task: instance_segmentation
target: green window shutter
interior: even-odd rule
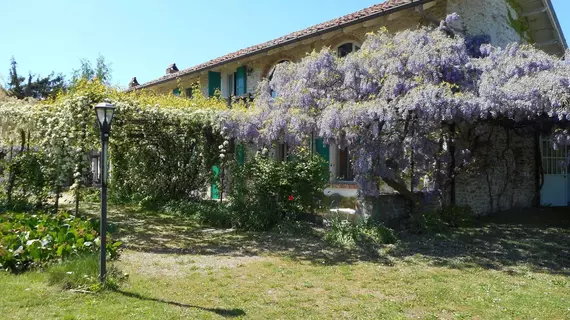
[[[175,88],[174,90],[173,88],[173,95],[178,96],[180,95],[180,90],[179,88]]]
[[[236,147],[236,160],[239,165],[241,165],[245,164],[245,156],[246,152],[244,144],[238,144]]]
[[[315,139],[315,151],[325,159],[328,164],[330,161],[330,156],[329,149],[330,151],[329,145],[324,144],[324,139],[320,138],[316,138],[318,139]]]
[[[209,97],[213,97],[215,94],[216,90],[221,90],[221,74],[222,73],[209,71],[208,74],[208,93]]]
[[[216,183],[212,183],[211,186],[211,199],[217,200],[220,199],[220,194],[219,189]],[[212,167],[212,172],[215,179],[216,181],[217,179],[220,171],[219,167],[215,165],[215,166]]]
[[[247,83],[246,66],[241,66],[236,69],[235,79],[236,87],[236,95],[245,95],[247,92]]]

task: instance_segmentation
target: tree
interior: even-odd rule
[[[25,78],[19,75],[17,71],[17,62],[13,56],[11,59],[11,67],[9,73],[8,91],[9,95],[10,95],[19,99],[23,99],[25,97],[24,92],[23,84],[25,80]]]
[[[25,96],[34,98],[42,100],[54,95],[58,92],[65,89],[65,80],[62,74],[55,75],[52,71],[47,77],[41,77],[38,75],[35,76],[35,80],[33,74],[29,72],[28,78],[28,82],[24,88]]]
[[[82,79],[90,80],[97,79],[103,83],[109,86],[112,76],[111,77],[112,70],[110,65],[105,59],[103,55],[99,55],[96,60],[94,68],[92,64],[88,59],[81,59],[80,61],[81,67],[72,71],[72,83],[75,84]]]
[[[463,37],[453,26],[460,25],[458,15],[451,15],[437,28],[422,28],[393,34],[383,30],[369,36],[360,50],[341,59],[329,49],[314,52],[299,62],[278,65],[272,79],[261,81],[253,109],[235,108],[222,114],[223,133],[227,136],[268,145],[280,140],[292,145],[301,145],[314,136],[323,137],[327,141],[349,149],[360,190],[366,195],[378,195],[381,184],[386,184],[415,203],[421,203],[416,191],[444,195],[453,184],[456,176],[471,165],[489,128],[496,126],[509,129],[532,128],[538,123],[550,124],[560,143],[568,144],[568,121],[570,94],[570,63],[531,47],[512,44],[503,49],[483,44],[485,37]],[[460,135],[464,141],[458,142]]]
[[[14,57],[11,58],[11,68],[9,72],[10,80],[8,83],[8,94],[19,99],[29,97],[42,100],[46,99],[59,91],[64,90],[65,86],[65,80],[62,74],[55,75],[54,72],[50,73],[47,77],[42,77],[39,75],[35,75],[29,72],[27,79],[24,77],[19,75],[17,69],[17,63]]]

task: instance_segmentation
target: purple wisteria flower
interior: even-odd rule
[[[527,121],[547,116],[555,118],[560,122],[568,120],[570,96],[570,51],[565,60],[547,54],[528,45],[512,44],[500,49],[489,45],[490,39],[488,35],[462,36],[458,31],[450,35],[449,30],[460,31],[463,26],[457,14],[452,14],[442,23],[448,30],[424,28],[393,33],[383,30],[368,35],[360,50],[341,58],[328,48],[312,53],[297,63],[278,64],[271,80],[263,80],[259,85],[254,107],[247,109],[234,109],[220,116],[222,127],[228,136],[268,145],[277,141],[283,141],[293,145],[303,144],[311,137],[320,136],[326,143],[348,148],[357,181],[363,194],[378,195],[383,182],[404,181],[407,187],[411,183],[418,189],[441,194],[439,177],[447,173],[444,169],[454,157],[457,164],[467,167],[474,157],[471,144],[456,144],[453,157],[449,153],[449,131],[452,126],[474,126],[475,132],[485,129],[488,122],[503,119],[516,122]],[[559,131],[554,138],[554,144],[566,145],[570,143],[568,131]]]

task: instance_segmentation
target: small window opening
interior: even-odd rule
[[[337,52],[338,56],[342,58],[353,52],[360,50],[360,46],[354,43],[350,42],[340,45],[337,49]]]

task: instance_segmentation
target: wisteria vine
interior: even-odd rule
[[[416,190],[441,192],[458,171],[469,164],[475,150],[470,143],[455,144],[457,128],[466,126],[478,131],[486,131],[490,125],[508,126],[546,122],[553,125],[557,144],[570,142],[568,134],[564,129],[567,123],[570,97],[570,53],[563,59],[549,55],[529,45],[511,44],[504,48],[492,47],[487,36],[466,37],[458,31],[459,17],[453,13],[437,28],[422,28],[393,33],[382,30],[368,36],[360,50],[340,59],[328,48],[312,53],[298,62],[278,64],[272,79],[260,82],[254,108],[237,108],[221,113],[222,133],[226,136],[267,146],[277,142],[301,146],[315,136],[324,138],[326,143],[348,148],[352,157],[352,164],[361,192],[367,195],[378,195],[381,184],[385,183],[400,193],[413,197]]]

